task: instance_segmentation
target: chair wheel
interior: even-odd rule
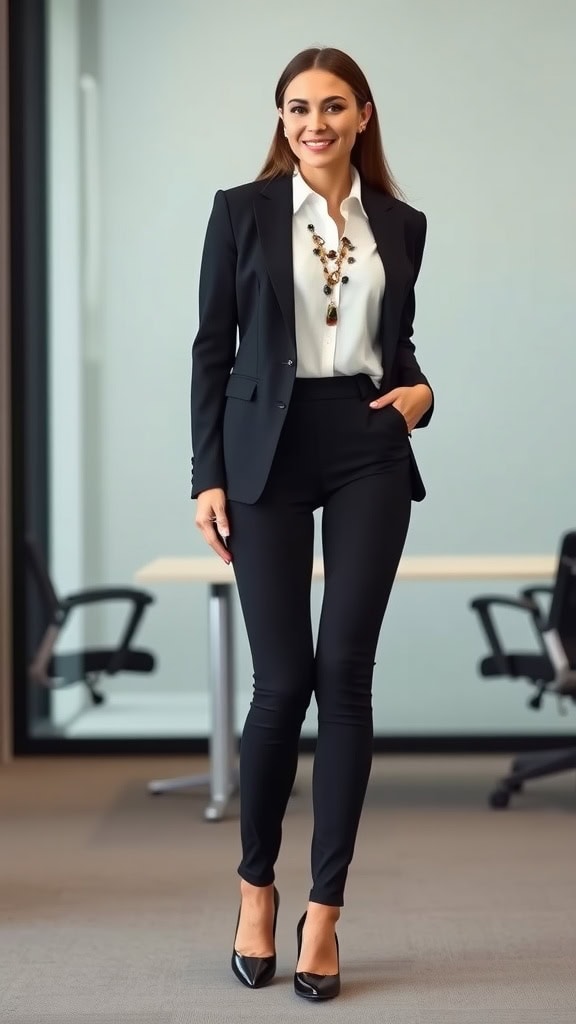
[[[489,799],[489,803],[492,808],[499,809],[505,808],[508,806],[510,799],[510,791],[504,788],[498,788],[491,793]]]

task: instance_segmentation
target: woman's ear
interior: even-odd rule
[[[362,122],[365,128],[369,122],[373,109],[372,103],[368,101],[362,109],[361,114],[362,118]]]

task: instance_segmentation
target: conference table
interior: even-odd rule
[[[157,794],[200,786],[208,786],[209,801],[204,811],[206,821],[219,821],[225,817],[230,800],[238,786],[234,706],[235,687],[234,674],[233,591],[235,584],[233,567],[226,565],[217,555],[197,557],[159,557],[138,569],[135,574],[136,583],[151,586],[167,583],[202,584],[207,588],[208,608],[209,680],[211,695],[211,714],[209,742],[209,773],[176,778],[151,780],[148,787],[151,794]],[[550,555],[406,555],[401,560],[397,575],[398,580],[427,582],[434,581],[531,581],[550,580],[556,573],[557,557]],[[323,561],[318,556],[313,563],[312,580],[323,580]]]

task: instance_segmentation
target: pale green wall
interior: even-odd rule
[[[576,422],[573,398],[576,375],[574,261],[576,150],[573,129],[575,4],[561,1],[489,0],[473,3],[450,0],[368,0],[357,7],[344,0],[325,4],[175,0],[101,0],[101,52],[102,312],[100,414],[97,440],[102,581],[128,580],[139,565],[158,555],[206,553],[193,524],[194,506],[189,500],[188,400],[190,348],[197,324],[197,283],[202,241],[214,191],[254,178],[262,162],[275,122],[273,94],[278,73],[296,51],[317,43],[346,48],[365,69],[377,99],[388,158],[411,203],[428,214],[428,241],[417,293],[416,341],[422,365],[435,387],[437,411],[430,428],[413,439],[430,497],[414,509],[408,553],[545,553],[555,548],[560,532],[576,522],[576,485],[571,468]],[[483,644],[466,602],[479,590],[515,590],[514,585],[398,584],[383,631],[376,671],[376,729],[381,732],[485,732],[566,729],[553,706],[539,716],[524,709],[528,688],[478,681],[474,668]],[[146,685],[166,691],[205,686],[207,650],[204,589],[162,585],[142,641],[156,647],[162,668]],[[252,669],[238,615],[239,684],[245,705]],[[313,605],[317,617],[320,589],[314,589]]]

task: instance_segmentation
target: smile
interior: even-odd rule
[[[316,141],[308,140],[303,142],[303,145],[312,150],[317,151],[321,151],[327,149],[337,140],[331,139],[329,140],[320,140]]]

